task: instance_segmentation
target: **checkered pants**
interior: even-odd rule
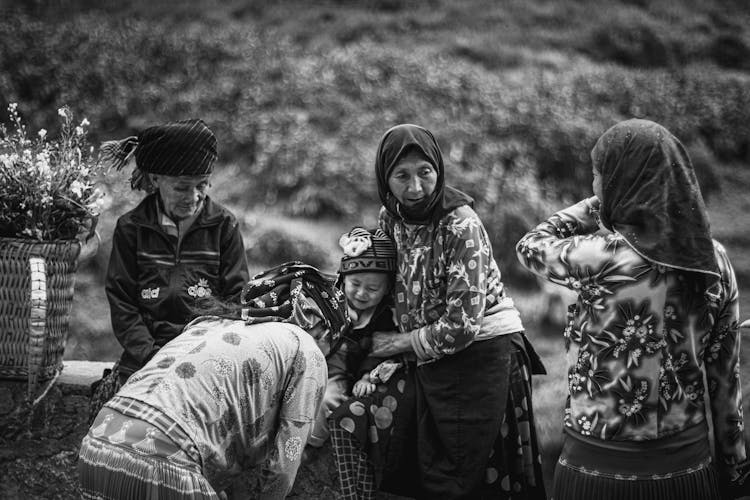
[[[349,500],[371,500],[375,498],[376,489],[375,484],[373,466],[368,460],[366,454],[356,446],[350,433],[336,425],[331,425],[331,437],[335,459],[339,475],[342,499]]]

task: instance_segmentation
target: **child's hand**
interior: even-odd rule
[[[369,373],[366,373],[354,385],[352,391],[353,396],[357,397],[361,397],[368,396],[375,391],[375,384],[371,381]]]

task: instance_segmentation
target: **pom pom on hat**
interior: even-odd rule
[[[361,227],[355,227],[347,233],[341,236],[339,243],[344,253],[339,268],[339,275],[368,272],[394,273],[396,269],[396,249],[389,237],[381,229],[368,230]]]

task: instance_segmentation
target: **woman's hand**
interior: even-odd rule
[[[371,382],[369,374],[364,374],[361,379],[356,382],[353,387],[352,392],[353,396],[358,397],[363,397],[368,396],[374,392],[376,387],[374,383]]]
[[[409,334],[396,333],[392,332],[374,332],[372,336],[372,348],[371,355],[378,357],[386,357],[406,352],[413,352]]]

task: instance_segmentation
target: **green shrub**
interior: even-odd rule
[[[733,32],[726,32],[718,34],[709,48],[710,55],[715,62],[722,67],[745,70],[750,69],[750,48],[743,38],[741,34]]]
[[[675,61],[675,51],[671,40],[665,35],[664,30],[648,17],[643,11],[636,9],[616,10],[613,17],[609,18],[592,28],[588,39],[582,50],[598,60],[611,61],[631,67],[666,67]]]
[[[246,252],[248,260],[254,264],[269,268],[286,262],[298,260],[310,265],[323,269],[330,267],[330,256],[322,247],[305,239],[299,238],[282,229],[266,229],[254,231],[246,241]]]

